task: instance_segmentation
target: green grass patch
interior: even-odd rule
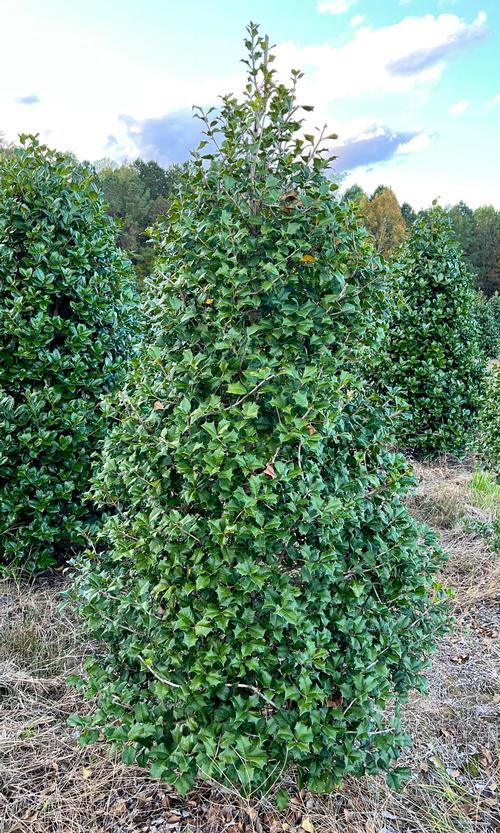
[[[478,508],[490,511],[496,517],[500,517],[500,483],[498,483],[494,475],[486,471],[479,470],[474,472],[470,482],[471,491],[474,503]]]

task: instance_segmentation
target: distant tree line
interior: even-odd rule
[[[107,158],[96,163],[95,168],[110,214],[119,224],[119,245],[128,251],[140,281],[152,269],[152,249],[146,229],[166,213],[173,196],[178,192],[183,165],[172,165],[165,169],[156,162],[138,159],[132,163],[119,164]],[[476,277],[477,286],[488,298],[500,291],[500,213],[490,204],[473,210],[462,200],[456,205],[447,207],[457,238],[469,267]],[[374,238],[378,251],[387,256],[398,247],[406,237],[411,226],[424,212],[415,210],[408,202],[400,204],[395,193],[390,187],[379,185],[370,197],[359,185],[353,185],[346,190],[341,198],[342,202],[356,201],[367,229]]]
[[[500,291],[500,212],[491,205],[486,205],[473,210],[463,200],[459,203],[446,209],[452,221],[453,227],[467,264],[476,278],[477,287],[489,298]],[[359,185],[353,185],[346,190],[342,197],[342,201],[356,201],[367,229],[375,240],[378,250],[387,255],[398,247],[415,221],[428,210],[416,212],[409,203],[405,202],[400,205],[394,192],[391,188],[381,185],[369,197]]]
[[[127,251],[134,265],[140,283],[151,270],[153,258],[152,247],[146,230],[166,213],[173,197],[178,190],[182,165],[173,165],[165,169],[154,161],[144,161],[138,158],[134,163],[119,164],[109,159],[103,159],[95,164],[98,179],[110,214],[117,222],[119,227],[118,240],[119,246]]]
[[[140,283],[151,270],[153,259],[152,247],[147,229],[166,213],[174,196],[179,190],[184,166],[177,164],[164,168],[154,161],[137,160],[121,164],[109,158],[104,158],[93,164],[110,214],[117,222],[119,228],[118,245],[126,250],[133,264]],[[491,205],[485,205],[472,210],[463,200],[455,205],[446,207],[467,264],[475,276],[477,287],[488,299],[500,292],[500,212]],[[357,203],[365,226],[373,238],[380,253],[387,255],[397,249],[407,235],[412,224],[429,209],[417,211],[407,202],[400,204],[393,189],[382,184],[369,196],[360,185],[354,184],[341,195],[341,202],[353,201]],[[9,146],[0,130],[0,147],[5,151]]]

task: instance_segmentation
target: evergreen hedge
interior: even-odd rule
[[[486,378],[486,392],[482,404],[479,422],[479,452],[484,466],[495,474],[496,478],[500,483],[500,362],[491,365]]]
[[[445,452],[461,456],[473,443],[484,370],[484,358],[479,349],[473,280],[465,265],[453,234],[450,219],[441,208],[435,206],[412,223],[408,242],[399,255],[396,300],[388,335],[387,348],[381,372],[381,382],[391,388],[397,388],[408,407],[406,418],[401,423],[401,443],[415,455],[434,457]]]
[[[105,424],[98,400],[115,385],[129,349],[132,300],[131,267],[115,244],[113,223],[107,216],[91,170],[40,144],[35,137],[21,137],[21,145],[0,156],[0,500],[0,563],[41,571],[84,540],[84,526],[94,511],[85,495],[90,483],[91,456],[103,436]]]
[[[171,206],[168,225],[158,230],[159,257],[147,304],[148,334],[115,409],[116,424],[105,440],[102,465],[94,487],[97,500],[118,507],[103,531],[109,549],[85,560],[74,592],[82,615],[101,646],[81,684],[98,704],[90,718],[75,717],[87,743],[102,733],[127,761],[151,766],[152,773],[186,792],[197,775],[231,784],[246,793],[265,790],[289,767],[308,788],[327,791],[347,773],[358,775],[390,769],[406,739],[400,730],[399,707],[410,689],[424,686],[422,672],[445,618],[433,577],[441,556],[432,537],[420,530],[403,502],[412,479],[404,459],[391,449],[391,414],[364,382],[359,365],[381,346],[386,273],[356,219],[335,199],[335,185],[325,176],[328,160],[314,136],[300,137],[301,119],[293,84],[290,89],[276,82],[266,41],[251,24],[248,39],[248,81],[243,102],[226,95],[219,111],[203,115],[207,136],[184,175],[180,199]],[[391,770],[392,784],[403,773]]]
[[[479,291],[477,301],[476,308],[479,342],[482,351],[487,359],[494,359],[500,357],[500,296],[496,293],[488,299]]]

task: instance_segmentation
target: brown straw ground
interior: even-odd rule
[[[401,794],[390,792],[383,777],[348,781],[330,797],[320,797],[303,792],[296,793],[288,809],[278,814],[267,797],[255,803],[215,784],[201,784],[184,797],[178,797],[170,787],[151,778],[147,772],[136,767],[126,767],[99,742],[88,748],[79,747],[77,730],[67,727],[67,716],[93,707],[65,683],[68,675],[80,669],[84,657],[92,648],[70,611],[59,608],[64,580],[41,580],[29,586],[0,585],[0,833],[164,833],[190,830],[197,833],[281,833],[487,833],[500,830],[499,766],[500,684],[500,582],[499,559],[491,550],[479,529],[500,514],[500,496],[484,494],[471,486],[471,473],[466,467],[443,465],[415,467],[420,481],[409,502],[413,512],[438,529],[449,555],[443,580],[457,591],[452,602],[457,623],[453,634],[442,641],[429,669],[429,696],[413,695],[405,708],[405,725],[414,742],[401,762],[411,767],[414,776]]]

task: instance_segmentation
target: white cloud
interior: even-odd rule
[[[471,102],[468,100],[461,100],[450,106],[448,111],[449,115],[458,116],[465,112],[469,107]]]
[[[95,159],[108,154],[107,145],[109,135],[115,137],[113,155],[134,158],[137,154],[137,148],[120,116],[129,113],[136,119],[146,119],[196,104],[206,105],[214,103],[221,91],[242,89],[242,75],[213,78],[204,74],[189,81],[157,69],[149,69],[128,56],[114,51],[97,30],[91,38],[75,27],[43,21],[41,17],[23,12],[21,4],[12,3],[0,29],[0,128],[9,140],[15,140],[19,133],[39,132],[42,140],[57,148],[74,151],[79,158]],[[40,103],[31,107],[16,102],[16,98],[25,97],[27,93],[40,98]],[[19,61],[19,45],[22,41],[24,59]]]
[[[322,14],[331,14],[336,15],[344,13],[354,5],[357,0],[319,0],[317,7],[318,12]]]
[[[394,190],[400,203],[407,201],[416,209],[429,207],[433,199],[439,196],[441,205],[455,204],[464,199],[473,208],[483,205],[491,204],[495,183],[488,182],[484,177],[479,177],[472,171],[469,177],[449,171],[447,176],[445,171],[435,176],[422,175],[422,161],[418,159],[418,164],[411,164],[410,159],[405,160],[401,157],[397,157],[382,168],[376,167],[369,169],[357,169],[348,175],[342,185],[346,188],[355,183],[359,184],[367,193],[371,193],[382,182]]]
[[[305,70],[302,92],[307,103],[315,104],[325,113],[336,99],[374,94],[382,95],[408,93],[431,85],[441,77],[449,59],[461,49],[469,47],[486,36],[484,13],[480,13],[471,24],[453,14],[409,16],[395,24],[380,27],[364,26],[354,30],[351,37],[344,45],[337,47],[327,44],[300,46],[293,42],[280,44],[277,51],[277,66],[282,73],[296,66]]]
[[[71,149],[81,158],[95,159],[107,155],[134,158],[139,150],[132,126],[190,107],[192,103],[205,105],[215,103],[219,94],[230,90],[239,94],[245,78],[240,74],[213,77],[201,72],[188,80],[158,69],[136,64],[130,55],[116,52],[109,44],[105,31],[86,36],[83,31],[21,12],[22,5],[11,1],[0,31],[0,128],[11,141],[19,132],[40,132],[43,140],[61,149]],[[325,120],[339,134],[342,144],[359,137],[374,123],[365,119],[342,123],[332,118],[333,104],[337,99],[367,95],[380,97],[411,92],[413,103],[443,74],[450,44],[455,52],[462,43],[482,34],[484,22],[481,14],[470,25],[454,14],[408,16],[397,23],[377,28],[367,25],[353,29],[343,46],[335,47],[327,43],[302,46],[289,42],[278,45],[276,65],[283,76],[293,67],[303,68],[306,73],[300,88],[300,102],[317,105],[308,122],[313,127]],[[420,56],[416,66],[399,73],[390,67],[416,53]],[[15,100],[38,99],[36,106],[27,106]],[[352,0],[336,0],[328,6],[339,8]],[[19,62],[18,45],[21,41],[25,58]],[[411,147],[417,136],[405,143]],[[132,117],[127,123],[123,115]]]
[[[355,28],[359,26],[364,22],[365,18],[365,16],[358,13],[357,13],[350,19],[350,23],[351,27]]]
[[[491,107],[495,106],[500,103],[500,94],[498,94],[492,98],[487,102],[487,106]]]
[[[409,153],[417,153],[430,145],[430,136],[414,129],[396,131],[382,122],[362,122],[355,120],[354,122],[335,125],[341,137],[340,141],[332,143],[331,148],[337,159],[333,167],[338,171],[344,172],[356,169],[370,169],[381,163],[386,163],[396,155],[400,156]]]
[[[399,145],[396,151],[396,155],[402,155],[421,152],[429,148],[432,142],[431,138],[427,133],[423,132],[418,134],[407,142]]]

